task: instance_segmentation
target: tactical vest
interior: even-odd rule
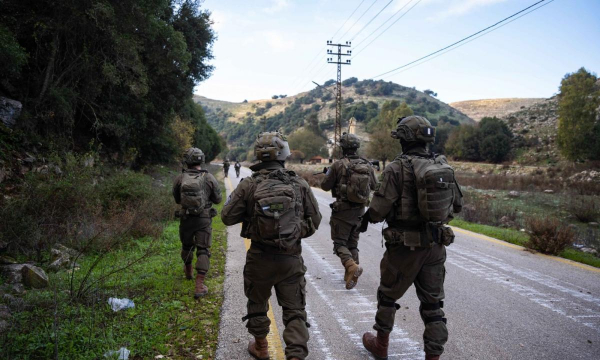
[[[452,213],[455,200],[458,197],[462,198],[459,187],[456,182],[453,169],[447,162],[445,156],[424,157],[409,155],[402,155],[394,159],[402,164],[402,174],[400,194],[399,199],[396,204],[395,220],[403,225],[401,229],[390,228],[384,235],[389,243],[401,242],[410,247],[429,246],[433,241],[448,245],[453,242],[454,236],[451,229],[445,225],[449,220]]]
[[[353,159],[345,158],[341,160],[343,166],[342,171],[342,177],[337,189],[336,194],[340,200],[347,201],[357,204],[367,205],[370,199],[371,164],[366,160],[361,158]]]
[[[254,207],[250,223],[249,234],[253,240],[263,245],[273,247],[280,251],[291,251],[302,237],[302,222],[304,215],[302,199],[297,175],[292,171],[284,169],[278,169],[267,174],[255,172],[252,178],[257,184],[253,195]]]
[[[197,172],[185,171],[182,176],[181,185],[181,205],[185,213],[191,215],[200,215],[211,204],[208,198],[206,172]]]

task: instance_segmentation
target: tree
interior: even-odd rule
[[[310,158],[317,155],[327,156],[326,138],[320,136],[316,136],[313,132],[305,128],[301,128],[288,137],[289,145],[291,149],[300,151],[300,152],[304,153],[306,158]]]
[[[600,122],[598,118],[598,110],[600,106],[600,90],[597,84],[598,79],[595,74],[588,72],[585,68],[581,68],[577,72],[565,75],[561,83],[558,99],[558,111],[559,119],[557,139],[560,151],[566,158],[571,160],[600,159]]]
[[[358,80],[356,77],[351,77],[342,81],[342,86],[346,87],[351,86],[359,81]]]
[[[328,80],[322,85],[325,87],[327,87],[336,83],[336,81],[332,79]]]
[[[435,92],[429,89],[425,90],[424,93],[428,95],[433,97],[437,97],[438,94]]]
[[[278,95],[274,95],[273,94],[272,99],[277,99],[280,97]]]
[[[480,145],[480,154],[483,159],[492,162],[497,163],[505,160],[511,149],[510,142],[510,138],[503,134],[495,134],[483,138]]]
[[[402,149],[398,140],[391,137],[391,131],[396,129],[397,119],[403,117],[413,115],[412,111],[405,102],[401,103],[396,100],[391,101],[386,101],[383,105],[369,142],[367,149],[367,154],[370,158],[382,160],[384,168],[387,161],[394,159],[400,153]]]

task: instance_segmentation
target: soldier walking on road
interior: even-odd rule
[[[345,277],[346,289],[351,289],[357,284],[358,278],[362,273],[363,269],[359,265],[359,251],[358,247],[360,218],[364,213],[370,198],[370,191],[375,189],[377,182],[373,168],[368,160],[358,157],[357,151],[361,143],[356,135],[343,133],[340,142],[344,157],[336,162],[327,170],[326,175],[321,184],[321,188],[326,191],[332,190],[332,194],[337,200],[330,205],[332,211],[330,220],[331,236],[334,243],[333,251],[340,259],[345,269]]]
[[[378,303],[374,328],[377,332],[377,336],[368,332],[363,335],[363,344],[377,359],[387,359],[389,335],[393,328],[396,310],[400,307],[396,302],[414,283],[420,303],[419,311],[425,326],[423,337],[426,360],[437,360],[443,352],[448,335],[443,309],[446,252],[445,247],[453,243],[454,235],[451,228],[446,225],[453,218],[453,214],[462,210],[462,195],[461,190],[445,157],[432,154],[427,151],[427,144],[435,142],[435,129],[426,118],[418,116],[411,116],[399,119],[397,129],[391,136],[400,140],[403,152],[385,168],[380,188],[376,191],[371,205],[363,217],[360,232],[366,231],[369,222],[375,223],[386,220],[389,225],[383,232],[386,243],[386,250],[380,264],[381,277],[377,295]]]
[[[213,175],[202,169],[205,157],[202,151],[197,148],[189,148],[184,156],[184,163],[188,166],[175,180],[173,188],[173,194],[175,201],[182,206],[177,214],[180,218],[180,225],[179,229],[182,246],[181,257],[184,263],[184,273],[186,278],[191,280],[193,276],[192,264],[195,247],[197,258],[195,267],[197,272],[194,297],[198,298],[207,294],[209,290],[204,283],[206,275],[209,269],[210,249],[212,241],[212,218],[217,215],[216,209],[212,208],[212,204],[219,204],[222,200],[221,192],[217,181]]]
[[[230,163],[228,159],[226,158],[223,164],[224,176],[227,177],[228,177],[228,172],[230,167]]]
[[[234,167],[236,174],[236,178],[239,178],[240,175],[241,165],[239,162],[239,161],[236,160],[236,162],[234,166]]]
[[[317,202],[309,185],[292,171],[285,169],[284,162],[290,154],[289,146],[283,135],[277,132],[267,132],[259,135],[255,143],[255,157],[262,162],[250,167],[253,172],[251,177],[244,178],[229,197],[221,214],[223,222],[229,226],[242,222],[241,236],[251,239],[251,245],[247,253],[244,271],[244,292],[248,299],[246,316],[248,332],[255,337],[248,344],[248,352],[257,359],[269,359],[268,346],[266,337],[269,332],[270,321],[267,315],[269,298],[273,287],[279,304],[282,308],[284,325],[283,338],[286,345],[285,353],[287,359],[305,359],[308,354],[307,344],[309,339],[307,316],[305,309],[305,289],[306,281],[304,277],[306,270],[301,254],[301,239],[311,236],[319,226],[321,218]]]

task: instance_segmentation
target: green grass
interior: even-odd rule
[[[486,225],[483,225],[469,222],[459,219],[455,219],[450,222],[450,226],[455,226],[463,229],[482,234],[517,245],[524,246],[529,238],[528,234],[514,229],[509,229]],[[563,251],[558,256],[595,267],[600,268],[600,258],[590,254],[571,248]]]
[[[78,289],[80,283],[93,286],[79,298],[73,298],[70,291],[71,276],[67,270],[50,275],[51,287],[45,290],[28,291],[24,296],[25,304],[22,311],[14,311],[10,330],[0,337],[0,347],[5,358],[36,359],[60,358],[65,359],[100,359],[108,351],[125,347],[131,351],[130,359],[153,359],[158,355],[164,355],[172,359],[213,359],[216,350],[223,293],[224,270],[226,250],[226,228],[218,216],[213,221],[213,238],[211,266],[207,279],[209,295],[197,301],[193,299],[194,282],[184,279],[180,255],[181,245],[178,235],[178,222],[172,222],[167,225],[161,238],[156,240],[145,238],[134,240],[125,248],[111,251],[103,256],[97,266],[93,267],[100,254],[89,254],[78,261],[81,266],[73,278],[74,289]],[[135,302],[135,308],[113,312],[107,302],[108,297],[129,298]],[[105,279],[100,280],[112,271],[133,262],[131,266]],[[90,276],[85,280],[90,268]]]

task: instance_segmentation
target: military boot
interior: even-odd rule
[[[193,277],[193,268],[191,264],[184,264],[184,270],[185,278],[189,280],[191,280]]]
[[[344,264],[345,270],[345,274],[344,279],[346,283],[346,289],[351,289],[355,287],[357,283],[358,279],[361,275],[363,271],[362,267],[356,264],[353,259],[348,259]]]
[[[197,299],[208,294],[208,289],[204,283],[205,278],[205,274],[198,273],[196,276],[195,285],[195,289],[194,298]]]
[[[265,360],[269,359],[268,346],[268,342],[266,338],[261,338],[255,337],[255,339],[250,341],[248,345],[248,352],[255,358],[261,360]]]
[[[440,355],[434,355],[426,354],[425,356],[425,360],[438,360],[440,359]]]
[[[388,360],[388,354],[389,334],[385,334],[379,330],[376,336],[369,332],[364,333],[362,340],[364,346],[376,359],[381,360]]]

